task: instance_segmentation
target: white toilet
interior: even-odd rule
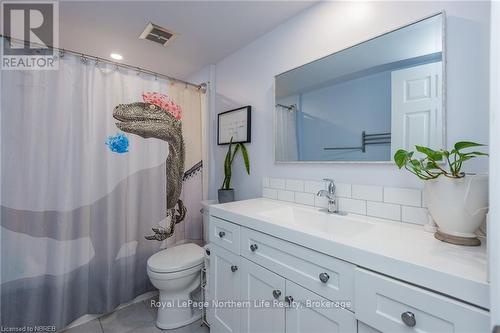
[[[152,283],[159,291],[159,299],[161,306],[158,307],[156,325],[162,329],[172,329],[187,325],[201,318],[201,312],[199,308],[187,307],[185,303],[193,297],[190,295],[200,287],[201,270],[203,266],[204,258],[204,249],[196,244],[188,243],[169,248],[156,253],[149,258],[147,262],[147,269],[148,275]]]

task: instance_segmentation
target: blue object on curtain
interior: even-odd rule
[[[128,152],[129,142],[129,141],[126,135],[122,133],[118,133],[114,136],[109,136],[105,143],[109,148],[112,152],[123,153],[124,153]]]

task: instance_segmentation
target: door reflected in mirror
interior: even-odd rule
[[[413,150],[416,144],[438,149],[444,148],[444,117],[445,109],[443,100],[444,80],[444,14],[440,13],[372,39],[276,76],[275,81],[275,158],[277,162],[320,162],[343,161],[366,162],[390,162],[394,153],[399,148]]]

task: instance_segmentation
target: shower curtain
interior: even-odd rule
[[[281,161],[297,161],[299,156],[298,155],[297,123],[297,114],[301,111],[296,107],[300,104],[300,100],[299,96],[294,95],[277,100],[277,103],[284,105],[294,105],[295,108],[291,110],[278,106],[275,108],[276,118],[276,160]]]
[[[147,277],[146,264],[147,258],[163,247],[186,241],[202,241],[200,205],[202,190],[201,114],[204,97],[197,89],[110,65],[66,55],[59,62],[59,71],[1,71],[1,327],[14,327],[47,325],[59,330],[74,320],[86,314],[103,314],[147,291],[154,290]],[[128,152],[115,153],[105,144],[107,139],[119,132],[112,115],[115,105],[142,101],[142,92],[168,93],[183,110],[182,126],[186,150],[185,171],[181,196],[187,208],[187,216],[176,227],[175,234],[164,243],[145,240],[144,236],[152,234],[151,227],[166,222],[166,159],[168,155],[168,143],[154,138],[145,139],[128,133]]]

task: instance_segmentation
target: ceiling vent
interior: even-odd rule
[[[177,36],[177,34],[157,25],[150,22],[142,33],[139,37],[141,39],[146,39],[160,44],[164,46],[168,46],[166,45]]]

